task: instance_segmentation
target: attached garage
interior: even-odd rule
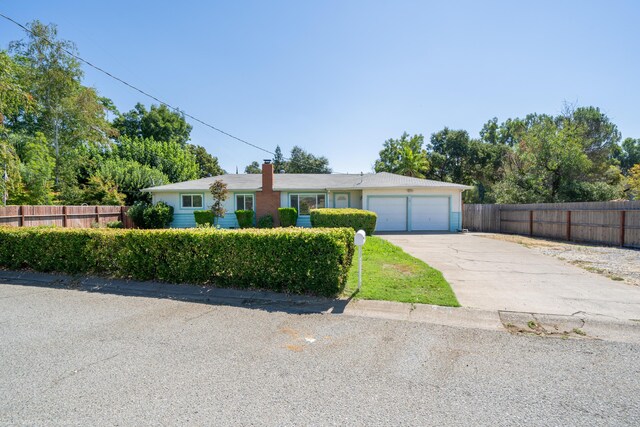
[[[411,213],[411,231],[449,231],[449,197],[410,197]]]
[[[407,231],[407,197],[370,197],[368,201],[368,209],[376,213],[378,217],[376,227],[376,231]]]
[[[368,196],[368,209],[376,213],[378,217],[375,231],[447,231],[451,230],[450,223],[451,202],[449,196]]]

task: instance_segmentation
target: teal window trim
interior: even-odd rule
[[[187,210],[193,210],[204,209],[205,207],[205,198],[204,193],[190,192],[186,192],[184,193],[179,193],[179,199],[180,209]],[[202,206],[195,207],[193,206],[187,207],[183,206],[183,196],[196,196],[200,196],[202,201]],[[192,198],[192,205],[193,203],[193,197]]]
[[[300,197],[305,197],[316,196],[316,206],[317,204],[317,196],[325,196],[325,208],[327,205],[328,196],[327,193],[318,192],[318,193],[313,192],[297,193],[293,192],[287,194],[287,203],[289,207],[295,207],[298,212],[298,217],[309,217],[309,214],[300,214],[299,201]],[[291,196],[298,196],[298,206],[291,206]]]
[[[333,197],[332,206],[334,209],[336,206],[336,195],[347,195],[348,201],[347,209],[351,207],[351,204],[350,199],[351,193],[347,192],[336,192],[338,193],[333,193]]]
[[[245,196],[243,197],[251,196],[252,200],[253,211],[255,212],[256,210],[255,199],[255,193],[249,193],[237,192],[239,193],[234,193],[233,197],[234,199],[234,211],[239,210],[239,208],[237,202],[237,196]],[[244,207],[241,208],[244,210]]]

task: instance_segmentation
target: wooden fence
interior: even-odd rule
[[[640,248],[640,201],[624,201],[618,202],[556,203],[549,204],[495,205],[483,205],[471,204],[463,206],[463,228],[474,231],[524,235],[580,242],[587,242]]]
[[[33,206],[12,206],[0,207],[0,226],[34,226],[53,225],[61,227],[80,228],[89,228],[95,223],[106,225],[106,223],[114,221],[122,221],[124,228],[133,228],[133,223],[126,213],[129,207],[121,206],[53,206],[49,205]]]

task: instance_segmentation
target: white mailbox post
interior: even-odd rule
[[[360,290],[362,282],[362,247],[365,243],[366,239],[366,233],[362,230],[360,230],[355,234],[354,243],[358,248],[358,252],[359,257],[358,264],[359,268],[358,275],[358,291]]]

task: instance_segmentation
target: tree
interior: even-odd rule
[[[151,197],[150,193],[140,191],[141,189],[156,186],[164,185],[169,183],[169,178],[160,171],[147,165],[143,165],[133,160],[111,159],[107,159],[102,163],[95,176],[104,182],[114,183],[117,187],[118,192],[125,195],[127,205],[132,205],[138,201],[151,202]]]
[[[14,147],[7,141],[1,138],[0,139],[0,195],[3,206],[21,194],[22,184],[20,170],[20,161]]]
[[[621,149],[617,157],[620,162],[621,169],[624,173],[628,173],[632,167],[640,162],[640,138],[636,139],[630,138],[626,138],[622,143]]]
[[[384,142],[383,149],[379,152],[379,156],[374,165],[375,172],[388,172],[415,177],[424,178],[426,173],[429,169],[430,165],[423,145],[424,139],[423,135],[417,134],[411,137],[408,133],[404,132],[399,139],[395,139],[391,138]]]
[[[116,143],[112,154],[117,158],[124,160],[131,160],[156,169],[162,172],[168,177],[170,182],[178,182],[200,178],[199,177],[200,168],[195,157],[192,153],[177,142],[173,141],[157,141],[151,138],[132,137],[124,136],[119,139]]]
[[[505,163],[505,178],[496,184],[496,200],[500,203],[535,203],[581,201],[608,200],[619,197],[621,193],[621,176],[618,169],[610,163],[604,173],[600,172],[602,165],[594,166],[594,162],[603,156],[590,156],[593,152],[585,147],[593,145],[584,141],[585,135],[588,131],[585,124],[571,118],[557,118],[542,115],[537,117],[523,134],[521,140],[513,152],[508,153]]]
[[[24,75],[26,71],[25,67],[21,66],[17,63],[4,51],[0,51],[0,130],[4,129],[5,116],[14,118],[22,111],[27,112],[31,112],[35,105],[33,98],[26,88],[23,85]]]
[[[258,174],[262,173],[260,165],[256,160],[249,165],[245,167],[244,173],[247,174]]]
[[[143,104],[137,103],[133,109],[125,113],[118,116],[113,123],[114,127],[119,131],[121,136],[127,136],[133,138],[152,138],[157,141],[173,141],[183,146],[189,141],[192,128],[186,121],[183,114],[176,111],[172,111],[164,105],[152,105],[148,111]]]
[[[274,172],[279,173],[286,172],[286,163],[283,156],[281,149],[278,144],[275,150],[273,161]]]
[[[87,204],[94,205],[114,205],[119,206],[124,205],[125,199],[125,195],[120,193],[117,186],[113,181],[104,179],[98,176],[92,176],[84,187],[83,199]]]
[[[228,194],[227,185],[221,180],[216,180],[211,184],[209,188],[213,198],[213,203],[211,207],[212,212],[214,216],[214,225],[218,222],[217,218],[221,218],[225,216],[226,211],[222,203],[228,198]]]
[[[325,174],[329,174],[333,171],[329,167],[329,162],[327,158],[323,156],[316,156],[307,152],[298,146],[294,146],[291,151],[289,160],[286,163],[285,169],[287,173]]]
[[[640,199],[640,162],[629,169],[629,178],[628,182],[631,195],[634,200]]]
[[[201,178],[221,175],[225,173],[223,169],[219,166],[218,159],[207,152],[205,148],[199,145],[187,144],[188,149],[194,157],[199,167],[198,177]]]
[[[20,168],[22,180],[24,186],[25,194],[22,203],[36,205],[44,205],[53,203],[53,176],[55,165],[55,161],[46,145],[46,139],[42,133],[38,132],[33,138],[29,137],[23,138],[26,140],[21,150],[22,163]]]
[[[468,182],[469,152],[470,139],[468,133],[463,130],[451,130],[445,127],[442,131],[432,134],[427,149],[431,165],[430,176],[438,180],[459,183],[464,183]]]
[[[10,51],[14,53],[14,61],[26,71],[22,77],[22,86],[32,97],[37,106],[34,110],[21,109],[19,114],[11,116],[6,122],[11,131],[32,135],[42,131],[51,147],[55,161],[55,188],[59,190],[78,184],[77,168],[82,162],[78,160],[77,151],[88,145],[108,145],[111,128],[106,119],[105,104],[93,89],[82,86],[81,81],[83,74],[78,61],[68,51],[76,55],[77,51],[73,42],[57,39],[57,28],[54,24],[46,25],[38,21],[34,21],[28,25],[30,32],[26,40],[15,41],[10,44]]]

